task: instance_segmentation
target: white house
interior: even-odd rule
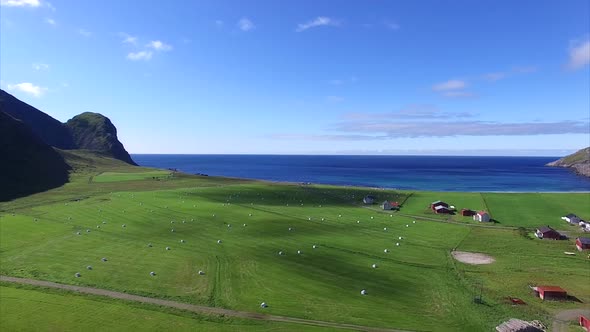
[[[491,218],[488,212],[484,211],[478,211],[473,217],[473,218],[475,221],[484,222],[488,222],[492,219]]]

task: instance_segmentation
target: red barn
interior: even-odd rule
[[[587,332],[590,332],[590,319],[589,319],[584,316],[580,316],[579,319],[579,325],[586,329]]]
[[[464,216],[472,216],[476,214],[476,212],[472,210],[468,209],[462,209],[461,211],[461,215]]]
[[[558,286],[538,286],[537,285],[536,290],[538,292],[539,296],[542,300],[549,299],[563,299],[567,298],[567,293],[565,290]]]
[[[579,251],[586,250],[590,250],[590,238],[580,237],[576,239],[576,246]]]
[[[540,239],[551,239],[558,240],[562,238],[560,233],[559,233],[550,227],[548,226],[538,227],[535,233],[536,236]]]

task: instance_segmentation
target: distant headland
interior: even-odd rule
[[[576,152],[570,155],[564,157],[555,161],[549,163],[545,166],[556,167],[560,167],[569,168],[578,174],[583,176],[590,177],[590,147],[587,147]]]

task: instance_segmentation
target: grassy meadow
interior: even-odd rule
[[[122,166],[91,165],[82,161],[71,182],[60,188],[0,204],[0,274],[95,287],[190,303],[252,312],[378,327],[423,331],[486,331],[508,318],[539,319],[550,325],[552,315],[563,309],[586,307],[590,300],[590,261],[584,254],[564,255],[564,251],[574,251],[573,240],[543,241],[534,239],[515,228],[524,227],[527,233],[539,225],[551,225],[575,238],[577,230],[558,218],[570,211],[590,220],[590,194],[539,194],[396,192],[364,188],[278,183],[183,175],[166,171]],[[123,325],[113,328],[155,330],[170,319],[182,329],[192,329],[197,324],[205,330],[293,329],[293,326],[266,325],[262,322],[230,321],[224,325],[212,318],[194,320],[156,307],[146,308],[76,295],[48,293],[38,289],[21,289],[4,283],[0,295],[3,321],[14,330],[31,329],[25,314],[43,308],[44,316],[37,317],[36,326],[55,326],[54,316],[66,311],[69,330],[100,323],[93,315],[94,301],[117,314]],[[488,209],[497,223],[481,227],[467,217],[434,215],[428,208],[429,203],[439,198],[459,208]],[[543,302],[533,296],[527,285],[558,284],[584,303],[562,302]],[[494,264],[475,266],[454,261],[449,253],[453,249],[491,254],[496,260]],[[367,209],[358,202],[368,193],[404,204],[400,212],[382,212],[376,205]],[[505,303],[508,296],[522,298],[528,305],[515,307]],[[481,283],[485,304],[472,303]],[[260,308],[261,301],[269,304],[267,309]],[[75,304],[75,313],[65,307]],[[150,322],[142,319],[150,311]],[[366,297],[359,293],[366,288]]]

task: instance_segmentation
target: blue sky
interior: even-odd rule
[[[559,155],[590,145],[590,2],[584,0],[554,1],[116,1],[0,0],[0,87],[63,122],[84,111],[98,112],[110,117],[119,130],[119,137],[131,153],[259,153],[282,154],[432,154]]]

